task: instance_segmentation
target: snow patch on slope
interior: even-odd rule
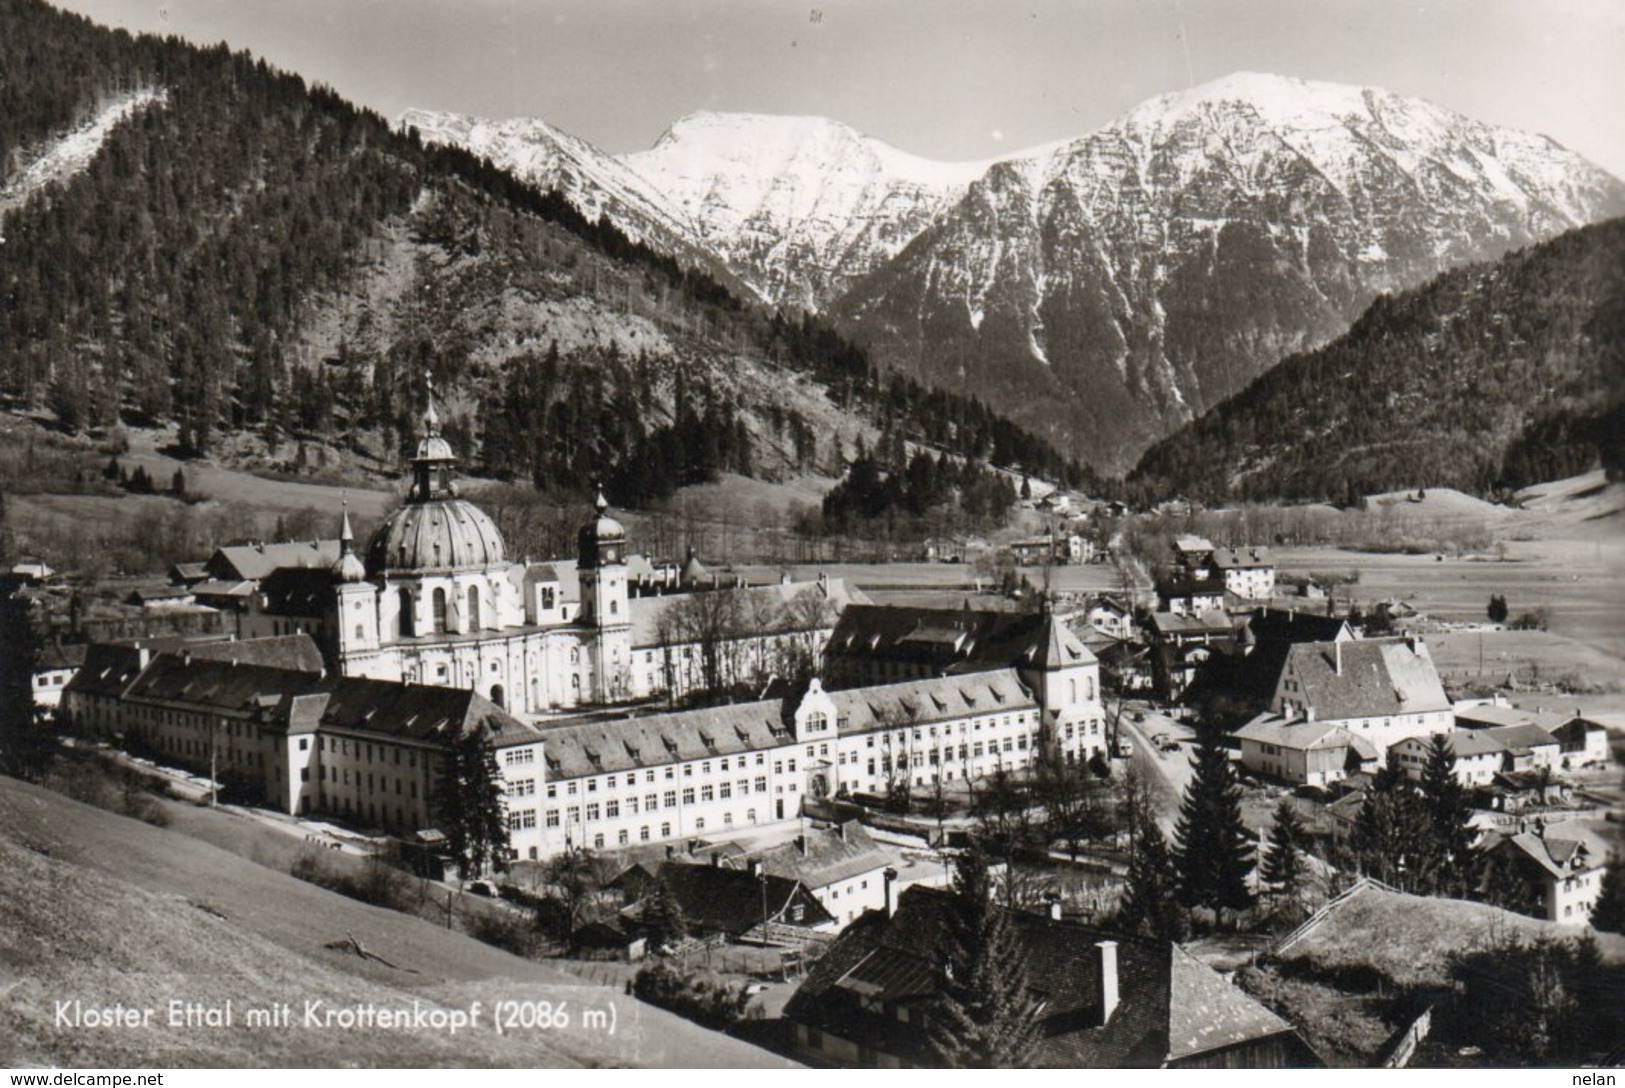
[[[0,184],[0,215],[24,204],[36,193],[49,185],[62,183],[85,169],[94,158],[113,129],[141,109],[152,103],[167,104],[168,94],[165,90],[148,88],[134,91],[109,103],[77,128],[45,146],[34,159]]]

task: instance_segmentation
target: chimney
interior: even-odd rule
[[[1314,706],[1310,705],[1305,707],[1305,721],[1313,723],[1316,719],[1316,710]]]
[[[715,851],[715,850],[710,853],[710,863],[713,868],[719,868],[721,864],[721,860],[720,851]]]
[[[1338,675],[1342,675],[1341,658],[1341,647],[1342,643],[1339,641],[1333,641],[1334,651],[1334,673]]]
[[[843,844],[847,842],[847,825],[844,821],[837,824],[837,828],[840,839]]]
[[[760,860],[750,860],[748,871],[753,878],[758,878],[762,876],[762,865]]]
[[[818,576],[817,583],[821,593],[827,597],[829,591],[827,574],[821,571]]]
[[[888,918],[894,916],[897,904],[894,889],[898,874],[896,869],[888,867],[883,871],[885,912]]]
[[[798,852],[804,857],[808,855],[806,835],[803,833],[796,836],[795,842]]]
[[[1048,916],[1051,921],[1062,921],[1062,902],[1058,896],[1051,896],[1048,900]]]
[[[1098,993],[1101,1009],[1101,1025],[1106,1024],[1119,1004],[1118,969],[1117,964],[1117,945],[1115,941],[1106,940],[1097,943],[1099,987]]]
[[[674,858],[676,852],[675,845],[668,843],[665,848],[666,852],[666,858],[669,860]]]

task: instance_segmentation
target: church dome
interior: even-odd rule
[[[483,510],[464,499],[449,498],[407,504],[396,510],[373,535],[368,548],[368,568],[378,574],[414,572],[444,572],[481,570],[506,562],[504,541],[494,522]]]

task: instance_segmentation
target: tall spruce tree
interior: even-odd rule
[[[1592,927],[1600,931],[1625,934],[1625,854],[1616,849],[1610,852],[1598,899],[1594,905],[1590,920]]]
[[[510,841],[499,770],[494,751],[480,729],[471,729],[460,737],[444,754],[435,794],[435,816],[439,830],[446,836],[448,851],[465,878],[477,876],[490,867],[505,868]]]
[[[688,925],[679,901],[669,883],[662,878],[656,884],[645,905],[642,916],[642,923],[652,951],[660,952],[674,947],[688,935]]]
[[[1020,1068],[1029,1064],[1039,1037],[1035,1006],[1028,996],[1025,955],[1007,912],[996,903],[986,855],[977,844],[959,857],[955,877],[955,898],[940,937],[939,959],[942,964],[941,997],[927,1033],[933,1048],[943,1065],[961,1068]]]
[[[1304,830],[1296,811],[1289,798],[1283,797],[1277,806],[1269,839],[1268,853],[1263,860],[1261,872],[1262,879],[1289,901],[1296,898],[1301,889],[1306,870],[1303,852]]]
[[[1224,911],[1240,911],[1252,906],[1253,897],[1246,881],[1254,865],[1254,846],[1240,815],[1241,790],[1217,729],[1204,729],[1193,760],[1194,776],[1185,792],[1175,830],[1174,855],[1180,901],[1188,907],[1210,907],[1221,923]]]
[[[1152,819],[1138,828],[1124,892],[1119,909],[1120,924],[1140,935],[1169,940],[1181,940],[1188,934],[1188,917],[1177,896],[1178,878],[1166,841],[1159,827]]]
[[[1472,813],[1471,800],[1456,774],[1457,759],[1446,735],[1437,734],[1432,738],[1421,778],[1421,796],[1428,815],[1432,837],[1431,846],[1433,854],[1427,867],[1432,872],[1431,887],[1418,890],[1464,898],[1479,882],[1478,855],[1473,848],[1475,834],[1470,824]]]
[[[1350,841],[1356,864],[1362,873],[1409,892],[1428,894],[1435,885],[1438,852],[1435,846],[1430,815],[1419,793],[1395,767],[1386,767],[1377,774],[1358,815]]]

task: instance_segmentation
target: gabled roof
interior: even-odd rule
[[[773,700],[615,720],[594,720],[541,727],[549,779],[582,777],[716,756],[723,757],[777,747],[791,742],[791,734],[782,714],[783,703]]]
[[[340,541],[325,540],[230,546],[219,548],[206,563],[209,572],[214,578],[230,580],[261,580],[278,568],[299,567],[329,569],[340,555]]]
[[[854,603],[843,612],[826,646],[826,657],[906,662],[926,666],[940,674],[973,672],[1004,667],[1041,668],[1049,664],[1089,664],[1095,661],[1093,654],[1053,615],[1038,612],[900,607]]]
[[[1450,710],[1450,704],[1425,646],[1403,638],[1358,640],[1338,643],[1303,643],[1290,645],[1283,667],[1283,675],[1291,674],[1301,689],[1281,694],[1296,706],[1314,707],[1317,718],[1332,720]]]
[[[767,850],[753,858],[767,874],[798,880],[814,892],[820,888],[882,869],[892,862],[892,856],[875,843],[858,820],[850,820],[836,828],[805,831],[795,840]]]
[[[42,646],[35,668],[35,672],[69,669],[76,669],[84,664],[87,654],[87,645],[83,643],[65,643],[55,639]]]
[[[790,723],[795,706],[778,699],[619,719],[597,717],[541,726],[550,778],[582,777],[713,757],[728,757],[794,744]],[[996,671],[826,692],[835,705],[839,735],[844,736],[912,725],[924,726],[973,714],[1036,711],[1039,705],[1012,668]]]
[[[1313,614],[1309,612],[1265,607],[1255,612],[1247,624],[1247,631],[1255,642],[1280,641],[1292,643],[1311,642],[1329,642],[1353,637],[1346,621],[1339,617]]]
[[[1034,1065],[1051,1067],[1155,1067],[1256,1040],[1294,1034],[1288,1024],[1173,943],[1135,938],[1027,913],[1009,915],[1027,968],[1029,997],[1040,1004],[1040,1039]],[[898,1004],[917,1005],[934,999],[940,981],[940,939],[954,905],[953,893],[916,886],[902,892],[894,918],[874,911],[845,931],[818,962],[785,1009],[785,1017],[917,1062],[930,1062],[926,1033],[916,1024],[899,1024],[892,1011]],[[1116,941],[1119,1005],[1102,1024],[1099,941]],[[884,1002],[884,1009],[864,1009],[864,1000]]]
[[[265,612],[275,615],[303,617],[321,617],[335,600],[334,577],[330,568],[297,568],[286,567],[276,569],[266,576],[260,584],[265,600]]]
[[[1539,867],[1550,878],[1559,880],[1574,874],[1576,866],[1581,870],[1597,868],[1606,864],[1609,855],[1606,843],[1589,830],[1576,826],[1557,825],[1546,829],[1543,834],[1522,831],[1512,835],[1496,834],[1483,845],[1486,850],[1510,849]]]
[[[1500,753],[1506,750],[1503,744],[1483,731],[1454,731],[1441,734],[1452,753],[1457,759]],[[1430,748],[1433,742],[1432,734],[1405,738],[1395,743],[1392,747],[1410,746],[1424,751]]]
[[[1254,718],[1232,734],[1239,739],[1271,744],[1298,751],[1342,747],[1351,747],[1364,759],[1375,760],[1378,755],[1373,746],[1363,738],[1333,723],[1287,719],[1279,715],[1267,712]]]
[[[738,594],[745,616],[775,613],[787,622],[773,630],[784,632],[799,629],[789,622],[790,614],[785,608],[802,593],[818,594],[829,607],[829,614],[833,616],[855,604],[868,604],[868,598],[861,590],[847,585],[844,579],[830,578],[822,588],[815,582],[778,583],[765,586],[749,586],[736,589],[705,589],[696,592],[730,592]],[[686,592],[649,597],[634,597],[628,603],[632,626],[632,641],[635,648],[652,648],[665,644],[660,631],[662,615],[687,597]],[[772,633],[752,630],[750,635]]]
[[[1239,549],[1233,548],[1220,548],[1215,550],[1212,556],[1212,562],[1219,570],[1273,568],[1275,563],[1268,553],[1268,549],[1261,547]]]
[[[294,696],[309,693],[321,679],[317,674],[266,666],[223,661],[190,659],[181,653],[164,653],[155,658],[126,692],[125,699],[180,704],[221,713],[252,713],[284,707]]]
[[[320,718],[321,728],[373,734],[382,737],[437,743],[453,740],[473,730],[483,730],[495,748],[542,741],[541,732],[515,719],[487,699],[470,690],[351,677],[345,677],[323,685],[328,697]]]
[[[1212,635],[1231,635],[1235,629],[1235,623],[1229,614],[1219,609],[1211,609],[1196,615],[1168,612],[1153,612],[1148,625],[1155,634],[1172,637]]]
[[[810,927],[829,924],[835,920],[800,881],[773,875],[757,876],[745,869],[668,860],[659,867],[658,878],[672,890],[690,927],[737,936],[764,922],[769,922]],[[802,907],[800,919],[794,918],[794,907]]]
[[[87,646],[84,662],[63,690],[67,693],[89,696],[118,697],[139,674],[143,666],[143,654],[139,648],[127,644],[95,643]]]
[[[1561,744],[1558,739],[1545,729],[1532,723],[1491,727],[1480,731],[1496,740],[1508,749],[1517,750],[1528,750],[1546,747],[1557,747]]]
[[[1455,716],[1459,726],[1463,728],[1486,728],[1512,726],[1534,725],[1549,731],[1565,724],[1572,719],[1574,715],[1539,711],[1534,711],[1494,704],[1483,704],[1476,706],[1455,708]]]

